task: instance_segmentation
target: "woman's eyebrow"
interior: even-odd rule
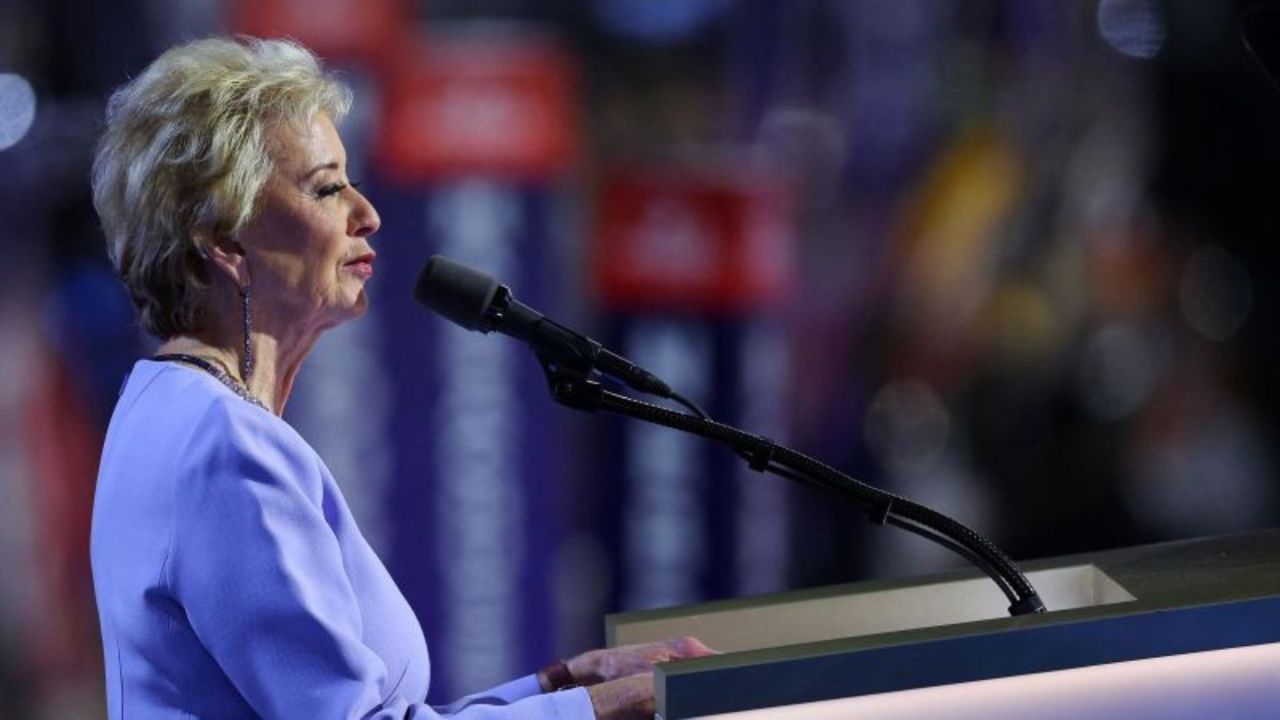
[[[300,179],[305,180],[319,172],[325,170],[338,170],[340,166],[337,161],[329,161],[329,162],[318,165],[312,168],[302,175]]]

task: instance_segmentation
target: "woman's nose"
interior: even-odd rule
[[[381,223],[379,215],[370,201],[358,190],[351,188],[356,197],[349,221],[351,235],[363,237],[371,235],[379,229]]]

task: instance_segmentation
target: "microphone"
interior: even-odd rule
[[[428,261],[418,277],[413,297],[421,304],[465,329],[487,333],[495,331],[525,342],[545,361],[572,368],[585,375],[594,370],[612,377],[638,391],[664,398],[672,398],[675,394],[669,386],[653,374],[605,348],[601,344],[550,319],[515,299],[508,287],[486,274],[435,254]]]

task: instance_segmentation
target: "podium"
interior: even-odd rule
[[[1003,593],[975,570],[906,580],[867,582],[608,616],[605,629],[610,646],[692,634],[724,654],[660,665],[654,670],[658,715],[666,720],[715,716],[738,720],[853,718],[983,718],[1280,718],[1280,530],[1254,534],[1183,541],[1025,563],[1024,569],[1049,609],[1043,614],[1008,618]]]

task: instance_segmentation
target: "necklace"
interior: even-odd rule
[[[252,395],[245,385],[229,373],[221,363],[197,356],[183,353],[173,353],[153,356],[150,360],[157,361],[168,361],[185,363],[201,369],[211,375],[227,387],[240,398],[269,412],[268,408],[259,399]]]

